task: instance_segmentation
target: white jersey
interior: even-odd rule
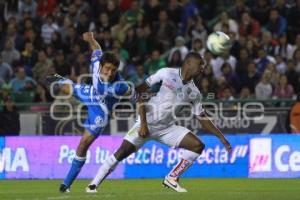
[[[201,115],[204,111],[201,102],[201,93],[195,85],[193,81],[191,81],[185,84],[182,83],[181,69],[167,68],[163,68],[158,71],[146,79],[146,83],[151,86],[161,81],[162,83],[161,87],[159,91],[155,96],[151,97],[147,104],[146,108],[147,112],[146,116],[148,125],[154,128],[161,129],[169,127],[174,124],[176,114],[185,106],[190,106],[192,114],[197,115]]]

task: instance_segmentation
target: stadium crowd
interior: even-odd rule
[[[239,99],[282,99],[293,99],[300,90],[300,0],[266,0],[254,1],[232,0],[223,1],[215,0],[194,1],[190,0],[170,0],[166,1],[150,0],[139,1],[135,0],[27,0],[17,0],[5,1],[1,0],[0,5],[0,102],[12,101],[21,102],[49,102],[53,101],[44,83],[45,75],[56,73],[76,81],[79,74],[88,74],[90,70],[89,62],[90,52],[88,46],[82,39],[81,34],[87,31],[92,31],[104,50],[114,51],[119,57],[121,61],[119,68],[120,72],[126,79],[138,85],[147,77],[163,67],[180,67],[183,59],[189,51],[196,51],[204,57],[207,64],[203,77],[195,80],[205,97],[224,100]],[[220,56],[212,55],[205,47],[206,37],[213,31],[223,31],[231,37],[232,47],[229,51]]]

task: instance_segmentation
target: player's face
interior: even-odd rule
[[[108,63],[104,63],[102,67],[101,68],[100,75],[103,80],[107,82],[107,81],[111,81],[115,78],[118,68],[119,67],[112,65],[114,64]]]
[[[192,77],[196,77],[198,76],[204,72],[204,69],[205,65],[203,60],[201,60],[192,58],[186,61],[188,62],[186,63],[188,68],[188,73],[189,77],[194,78]]]

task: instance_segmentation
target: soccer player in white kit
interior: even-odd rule
[[[184,106],[191,105],[191,113],[197,117],[202,126],[210,132],[216,135],[225,146],[229,153],[231,150],[231,146],[219,129],[216,127],[206,115],[201,103],[201,93],[195,85],[193,79],[203,73],[205,64],[203,59],[198,53],[190,52],[185,58],[181,69],[169,68],[165,68],[161,69],[144,81],[146,82],[137,87],[137,91],[139,95],[138,111],[140,116],[135,124],[127,134],[118,150],[112,155],[108,157],[98,171],[96,176],[86,189],[86,192],[97,192],[96,187],[114,170],[118,163],[140,148],[147,140],[155,140],[171,147],[185,149],[181,159],[164,179],[163,185],[169,187],[178,192],[186,192],[186,190],[179,185],[178,180],[179,176],[188,169],[191,165],[201,154],[205,146],[196,135],[192,133],[189,129],[174,124],[176,114]],[[155,96],[152,96],[148,102],[144,104],[142,96],[147,96],[150,87],[160,81],[162,84],[160,89]]]

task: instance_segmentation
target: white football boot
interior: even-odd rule
[[[181,187],[178,182],[178,179],[168,176],[166,176],[163,182],[163,184],[166,188],[170,188],[176,191],[177,192],[187,192],[187,190],[186,189]]]
[[[97,193],[97,189],[96,185],[89,185],[85,188],[86,192],[87,193]]]

